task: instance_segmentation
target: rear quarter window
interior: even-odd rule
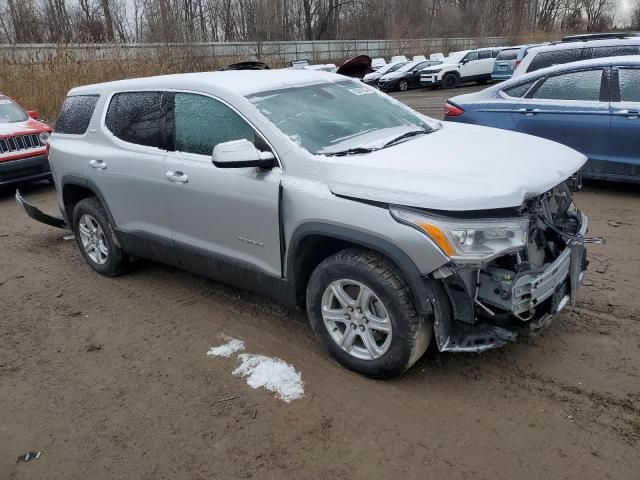
[[[160,141],[160,120],[162,113],[162,92],[126,92],[115,94],[111,100],[106,115],[105,124],[108,130],[121,140],[134,144],[152,147],[159,147]]]
[[[99,96],[97,95],[78,95],[76,96],[70,96],[66,98],[63,104],[54,129],[55,133],[81,135],[86,133],[95,109]]]
[[[542,52],[538,53],[532,60],[526,72],[532,72],[537,70],[555,65],[579,61],[583,59],[583,48],[577,49],[568,49]]]

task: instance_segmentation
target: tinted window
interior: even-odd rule
[[[621,101],[634,102],[640,102],[640,69],[619,69],[619,77]]]
[[[501,51],[497,57],[497,61],[504,60],[513,60],[517,59],[518,49],[511,49],[509,50],[505,50]]]
[[[161,107],[161,92],[128,92],[114,95],[109,106],[106,117],[106,127],[117,137],[125,141],[136,144],[153,147],[159,147]]]
[[[524,96],[537,80],[532,81],[528,82],[511,87],[502,91],[512,97],[517,98],[521,98]]]
[[[639,49],[637,45],[627,45],[625,46],[597,47],[592,49],[592,58],[600,58],[612,56],[619,56],[636,55],[639,53]]]
[[[469,61],[474,61],[478,59],[478,53],[476,50],[475,52],[471,52],[467,54],[464,58],[464,60]]]
[[[555,65],[568,63],[578,61],[582,59],[582,49],[567,49],[563,50],[541,52],[534,57],[526,72],[530,72]]]
[[[486,50],[488,51],[482,51],[478,52],[478,59],[480,60],[492,58],[491,53],[493,52]]]
[[[534,94],[533,98],[543,99],[566,100],[598,101],[600,97],[602,74],[602,70],[591,70],[587,71],[574,72],[550,77],[540,86]]]
[[[220,143],[242,139],[247,139],[254,142],[254,130],[234,111],[224,104],[209,97],[193,94],[175,93],[175,147],[177,151],[206,155],[211,155],[215,146]]]
[[[59,115],[55,125],[55,132],[65,134],[73,134],[80,135],[84,134],[87,130],[99,97],[96,95],[87,96],[86,94],[79,96],[70,96],[66,98],[63,104]]]

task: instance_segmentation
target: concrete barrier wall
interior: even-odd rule
[[[199,43],[177,44],[81,44],[67,45],[43,44],[0,45],[0,62],[6,64],[29,64],[49,62],[54,59],[73,62],[109,60],[147,60],[161,57],[166,58],[215,59],[215,63],[221,66],[241,60],[260,60],[270,64],[283,65],[298,59],[307,59],[311,62],[339,62],[360,54],[366,54],[372,57],[389,57],[393,55],[403,54],[408,56],[429,54],[439,52],[447,53],[452,51],[509,44],[518,40],[505,37],[484,37],[480,38],[448,38],[389,40],[352,40],[276,42]]]

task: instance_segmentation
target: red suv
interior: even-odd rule
[[[51,130],[49,126],[37,120],[37,112],[33,111],[25,112],[20,106],[7,96],[0,94],[0,186],[20,182],[51,179],[51,173],[48,160],[48,150],[47,143]]]

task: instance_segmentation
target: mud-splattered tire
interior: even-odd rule
[[[450,73],[445,75],[442,80],[442,84],[443,88],[447,89],[451,89],[456,87],[458,83],[458,76],[455,74]]]
[[[105,276],[111,277],[119,275],[129,269],[129,257],[119,246],[105,209],[95,197],[82,199],[73,209],[73,229],[78,246],[86,262],[97,272]]]
[[[425,353],[432,336],[432,322],[417,314],[410,289],[397,267],[380,254],[363,249],[346,249],[330,257],[321,263],[312,274],[308,284],[306,298],[308,315],[314,332],[323,345],[338,362],[347,368],[371,378],[383,379],[398,376],[409,368]]]

